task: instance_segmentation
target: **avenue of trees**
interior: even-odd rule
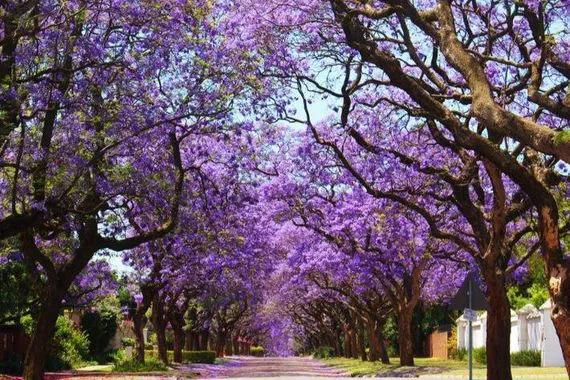
[[[88,305],[117,291],[116,279],[102,256],[117,253],[132,270],[121,284],[135,336],[135,360],[145,361],[143,327],[151,323],[156,334],[159,358],[167,363],[166,327],[174,332],[174,361],[180,362],[183,347],[202,351],[209,344],[219,356],[238,351],[241,339],[259,342],[272,354],[283,355],[329,346],[339,355],[389,362],[386,331],[394,331],[401,365],[413,365],[418,317],[441,312],[433,324],[452,321],[444,306],[469,272],[476,272],[489,303],[486,347],[488,379],[510,379],[510,308],[517,295],[524,298],[533,279],[551,300],[553,321],[570,375],[570,35],[570,9],[564,0],[266,0],[205,1],[197,0],[0,0],[0,295],[7,305],[0,315],[0,323],[15,323],[32,315],[31,339],[24,361],[24,379],[42,379],[60,313],[66,304]]]

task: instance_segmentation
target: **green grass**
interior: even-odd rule
[[[400,367],[398,358],[390,358],[390,365],[385,365],[380,362],[364,362],[359,359],[335,358],[321,359],[322,362],[332,367],[342,370],[352,376],[366,376],[370,375],[399,376],[405,375],[414,376],[425,376],[435,378],[441,377],[441,375],[452,376],[467,376],[467,361],[447,360],[432,358],[414,358],[416,367]],[[549,375],[548,379],[556,380],[568,379],[565,368],[517,367],[512,367],[512,372],[513,376],[525,376],[527,379],[534,375]],[[486,372],[486,366],[478,363],[473,363],[473,373],[476,378],[485,378]]]

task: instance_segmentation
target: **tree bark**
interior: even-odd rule
[[[236,335],[233,336],[233,342],[232,340],[233,346],[233,354],[235,355],[239,355],[240,353],[238,337],[237,333]]]
[[[493,265],[493,267],[483,271],[487,285],[487,297],[489,305],[489,309],[487,312],[487,333],[486,344],[487,366],[487,379],[492,380],[512,380],[510,365],[510,345],[511,323],[510,307],[506,292],[503,274],[498,274]]]
[[[380,352],[381,362],[384,364],[390,364],[390,361],[388,353],[386,348],[385,341],[383,334],[379,328],[378,331],[378,337],[380,348]]]
[[[158,354],[159,360],[163,362],[164,364],[168,364],[167,344],[166,339],[166,320],[164,314],[164,307],[163,303],[160,299],[160,297],[156,294],[152,303],[152,316],[151,320],[157,337]]]
[[[216,352],[217,357],[223,357],[224,355],[224,351],[226,344],[227,337],[227,333],[224,331],[218,331],[216,338],[215,350]]]
[[[378,338],[378,334],[376,324],[373,318],[369,316],[366,320],[368,329],[369,343],[369,361],[373,362],[378,360],[380,357],[380,352]]]
[[[36,324],[29,344],[25,356],[23,376],[23,380],[43,380],[45,363],[48,354],[49,344],[53,338],[61,304],[65,292],[53,288],[46,291],[46,297],[42,303]]]
[[[344,357],[349,358],[353,357],[352,356],[352,352],[351,347],[352,347],[351,342],[351,335],[348,329],[346,329],[344,335]]]
[[[358,347],[360,351],[360,356],[362,361],[367,361],[366,344],[365,345],[364,332],[364,326],[361,318],[360,320],[359,318],[357,332],[358,343]]]
[[[413,344],[411,330],[411,326],[412,312],[407,308],[403,308],[403,310],[399,313],[398,317],[399,351],[400,361],[400,365],[405,366],[414,366],[413,349]]]
[[[174,340],[173,345],[173,361],[176,363],[182,363],[183,359],[182,354],[185,342],[185,333],[182,327],[173,325]]]
[[[570,262],[564,259],[560,243],[560,238],[558,224],[558,210],[553,200],[550,200],[551,205],[548,202],[540,207],[539,220],[539,227],[541,239],[541,249],[545,264],[545,271],[547,274],[549,292],[551,299],[551,317],[559,339],[568,375],[570,376]]]

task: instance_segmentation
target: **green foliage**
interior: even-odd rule
[[[314,357],[317,358],[327,359],[335,356],[335,352],[333,347],[328,346],[321,346],[317,348],[313,354]]]
[[[116,312],[110,308],[103,307],[100,311],[94,311],[88,312],[83,315],[81,323],[83,331],[88,335],[90,343],[89,346],[89,354],[95,358],[101,357],[105,352],[107,346],[117,330],[118,316]]]
[[[507,295],[512,308],[517,310],[529,303],[538,308],[549,298],[548,290],[546,284],[546,275],[544,271],[544,266],[542,260],[539,256],[533,256],[528,260],[529,272],[527,282],[520,286],[513,285],[508,288]]]
[[[13,354],[9,354],[0,364],[0,374],[13,375],[21,375],[23,371],[23,359],[17,355]]]
[[[480,364],[486,364],[487,360],[486,351],[486,347],[484,346],[482,347],[473,349],[473,357],[474,361]]]
[[[0,295],[0,320],[4,322],[17,322],[21,316],[35,312],[37,296],[35,291],[31,287],[32,282],[25,268],[24,262],[11,262],[8,264],[0,266]],[[3,253],[5,247],[0,247],[0,256],[8,253]]]
[[[46,364],[46,370],[51,371],[58,371],[64,369],[69,369],[78,366],[87,360],[89,353],[89,340],[86,333],[80,331],[67,316],[59,316],[56,322],[56,329],[53,340],[49,345],[49,355]],[[33,331],[35,322],[30,315],[21,318],[21,323],[26,333],[30,335]]]
[[[145,346],[145,350],[153,350],[153,348],[154,348],[152,343],[145,343],[144,346]]]
[[[121,345],[124,347],[134,347],[135,345],[135,341],[133,338],[127,337],[123,337],[121,340]]]
[[[150,357],[146,358],[144,363],[140,363],[135,360],[127,360],[121,361],[115,364],[112,370],[114,372],[163,372],[167,370],[166,366],[155,358]]]
[[[253,346],[250,348],[250,352],[251,356],[262,357],[264,356],[264,348],[260,346]]]
[[[553,140],[554,144],[557,145],[570,141],[570,130],[561,130],[563,131],[559,131],[555,136]]]
[[[89,351],[89,340],[86,334],[80,331],[74,326],[72,321],[67,316],[61,316],[57,318],[56,326],[56,330],[54,338],[54,342],[56,349],[56,357],[60,359],[63,363],[68,364],[71,368],[81,363],[88,357]]]
[[[511,364],[515,366],[526,366],[541,367],[541,352],[537,350],[524,350],[517,352],[511,353]]]
[[[467,350],[464,348],[457,348],[457,326],[453,325],[451,332],[448,339],[447,344],[449,359],[458,360],[463,361],[461,360],[466,360],[467,356]]]
[[[185,363],[195,363],[214,364],[216,357],[216,353],[213,351],[188,351],[182,350],[182,361]],[[158,352],[155,350],[145,350],[145,357],[158,358]],[[168,359],[169,361],[173,361],[173,351],[167,351]]]

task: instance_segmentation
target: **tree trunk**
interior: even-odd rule
[[[398,316],[399,352],[401,366],[414,366],[413,349],[413,345],[411,329],[412,311],[405,307],[401,307],[401,311],[402,310]]]
[[[216,340],[215,349],[217,357],[223,357],[224,355],[224,349],[226,345],[226,332],[222,331],[218,331],[218,333],[216,337]]]
[[[539,227],[541,239],[541,249],[545,264],[545,271],[547,274],[549,292],[551,300],[551,317],[559,339],[568,375],[570,376],[570,261],[564,259],[564,255],[560,243],[558,212],[556,205],[552,199],[551,202],[541,206],[539,212]]]
[[[61,305],[61,302],[65,293],[56,289],[48,289],[46,298],[42,302],[36,325],[26,352],[24,364],[23,377],[24,380],[43,380],[45,363],[48,353],[49,344],[53,338],[55,331],[56,323]]]
[[[145,351],[144,332],[145,320],[144,313],[139,316],[138,309],[133,318],[133,330],[135,337],[135,360],[140,363],[144,363],[145,357]]]
[[[176,306],[173,305],[169,310],[168,317],[173,330],[173,335],[174,339],[173,346],[173,361],[177,363],[182,363],[182,352],[184,348],[186,335],[184,329],[185,324],[184,313],[176,309]]]
[[[232,343],[231,339],[226,339],[225,351],[225,355],[227,356],[231,356],[233,354],[232,351]]]
[[[380,354],[381,362],[384,364],[390,364],[390,360],[387,351],[383,334],[380,327],[379,327],[378,332],[378,339],[380,347]]]
[[[167,344],[166,339],[166,322],[164,314],[163,302],[162,302],[157,294],[154,298],[152,305],[152,322],[157,338],[158,354],[159,360],[163,362],[164,364],[168,364]]]
[[[199,350],[203,351],[207,351],[209,348],[209,331],[207,330],[200,332],[199,347],[200,345]]]
[[[378,334],[376,324],[373,318],[370,315],[366,320],[368,329],[369,341],[369,361],[373,362],[378,360],[380,356],[378,340]]]
[[[352,358],[357,359],[358,357],[358,344],[356,334],[357,336],[355,329],[352,329],[350,334],[351,340],[351,346]]]
[[[493,268],[483,271],[487,285],[487,297],[489,305],[489,309],[487,312],[487,333],[486,344],[487,366],[487,379],[492,380],[512,380],[510,365],[510,346],[511,322],[510,307],[506,292],[505,286],[504,275],[498,274]]]
[[[234,355],[239,355],[240,353],[238,337],[237,333],[236,335],[233,336],[233,351]]]
[[[360,351],[360,357],[362,361],[367,361],[367,357],[365,340],[364,335],[364,328],[363,323],[361,319],[360,320],[359,318],[357,331],[358,331],[357,335],[358,339],[358,347]]]
[[[182,354],[185,342],[185,333],[183,329],[178,326],[174,327],[173,324],[173,333],[174,337],[173,348],[173,361],[177,363],[182,363],[183,359]]]
[[[346,329],[344,333],[344,357],[348,358],[352,357],[351,344],[351,338],[350,333],[348,329]]]

